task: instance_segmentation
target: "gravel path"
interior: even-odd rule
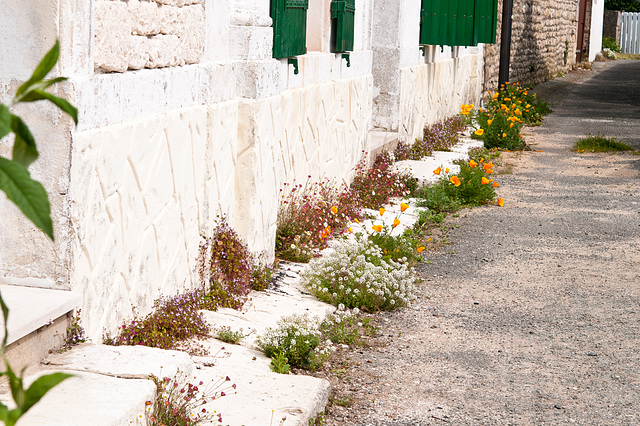
[[[640,61],[607,64],[599,72],[552,82],[550,92],[565,93],[541,128],[526,129],[525,139],[541,152],[503,154],[502,162],[513,165],[513,174],[497,175],[505,207],[490,206],[465,212],[450,221],[449,244],[418,268],[424,279],[420,298],[408,309],[379,315],[381,328],[371,347],[351,354],[340,367],[341,385],[336,386],[335,402],[328,410],[326,425],[533,424],[640,425],[640,156],[629,154],[578,154],[566,151],[593,121],[597,115],[597,100],[592,100],[584,118],[579,113],[593,90],[607,92],[606,79],[593,80],[610,71],[626,69],[639,92],[625,102],[608,103],[601,114],[616,121],[615,108],[620,108],[622,120],[634,120],[629,114],[630,108],[640,118],[640,85]],[[624,139],[624,128],[632,133],[635,126],[613,126]]]

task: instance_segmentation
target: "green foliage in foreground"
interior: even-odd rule
[[[0,140],[11,133],[15,135],[11,159],[0,157],[0,190],[4,191],[8,198],[40,229],[53,240],[53,227],[50,215],[50,205],[47,193],[41,183],[31,178],[28,168],[39,156],[34,138],[28,127],[21,118],[11,113],[10,108],[19,103],[35,102],[41,100],[48,100],[73,118],[74,122],[78,122],[77,109],[64,99],[55,96],[47,91],[49,87],[67,79],[63,77],[44,80],[46,76],[56,64],[59,56],[59,41],[45,56],[29,79],[19,87],[12,101],[8,106],[0,103]]]

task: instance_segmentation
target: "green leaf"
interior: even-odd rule
[[[9,310],[0,293],[0,305],[2,312],[4,320],[4,336],[2,342],[2,344],[0,350],[0,354],[4,354],[5,349],[8,336],[8,331],[7,327]]]
[[[32,179],[27,169],[18,162],[0,157],[0,190],[4,191],[9,199],[40,229],[53,240],[53,227],[50,215],[50,205],[47,193],[42,185],[38,182]]]
[[[63,99],[44,91],[40,90],[35,90],[31,92],[41,96],[41,99],[46,99],[52,102],[62,110],[72,117],[76,125],[78,124],[78,112],[76,108],[67,101]]]
[[[8,107],[1,103],[0,104],[0,140],[9,133],[11,129],[10,130],[11,115],[9,111]]]
[[[23,93],[28,91],[34,83],[38,82],[43,79],[51,70],[55,65],[59,57],[60,45],[57,39],[56,42],[52,48],[41,61],[32,75],[29,80],[28,80],[19,87],[17,91],[14,99],[18,98]]]
[[[68,79],[65,77],[58,77],[53,79],[38,81],[33,83],[29,88],[19,95],[14,96],[13,104],[19,103],[32,102],[45,99],[42,97],[33,92],[39,90],[43,91],[52,85],[59,82],[65,81]]]
[[[11,367],[7,359],[5,358],[5,363],[7,371],[5,373],[9,380],[9,384],[13,400],[16,403],[17,409],[21,409],[21,407],[24,403],[25,399],[25,393],[23,387],[22,377],[17,376]]]
[[[24,414],[26,412],[34,405],[51,389],[63,381],[74,376],[70,374],[58,372],[42,376],[32,383],[30,387],[26,390],[24,403],[21,408]]]
[[[18,162],[27,168],[28,168],[30,164],[34,162],[39,156],[34,138],[29,129],[19,116],[11,115],[11,128],[15,134],[15,139],[13,149],[13,160]]]

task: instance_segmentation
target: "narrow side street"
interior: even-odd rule
[[[640,423],[640,210],[640,155],[570,152],[576,139],[589,133],[616,137],[640,149],[640,61],[618,61],[599,65],[600,69],[582,76],[573,75],[541,85],[536,91],[552,101],[554,111],[539,128],[526,128],[525,139],[539,152],[507,153],[501,156],[503,174],[496,176],[506,206],[477,208],[450,219],[449,244],[419,267],[425,281],[422,285],[423,294],[410,309],[382,315],[382,327],[372,347],[353,354],[345,374],[353,385],[346,393],[352,403],[350,407],[332,406],[329,412],[327,424],[392,425],[469,424],[547,424],[620,425]]]

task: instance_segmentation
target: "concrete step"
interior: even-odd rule
[[[15,370],[19,371],[29,365],[37,364],[47,355],[49,350],[61,347],[64,343],[68,321],[68,314],[78,307],[80,303],[80,296],[76,293],[68,291],[8,285],[0,285],[0,291],[2,297],[9,309],[9,313],[7,326],[8,332],[6,355]],[[4,328],[4,320],[0,317],[0,327]]]

